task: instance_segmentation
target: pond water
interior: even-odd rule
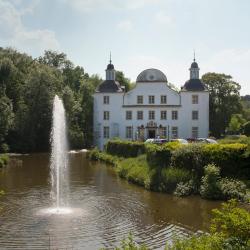
[[[166,242],[178,236],[184,237],[193,232],[208,230],[211,209],[219,207],[220,203],[203,200],[198,197],[179,198],[166,194],[151,192],[123,180],[118,177],[112,168],[100,163],[93,163],[86,159],[85,153],[70,154],[70,164],[69,168],[70,182],[69,200],[71,212],[64,214],[55,215],[46,212],[53,205],[50,198],[49,169],[49,154],[35,154],[12,157],[10,165],[0,171],[0,189],[5,190],[5,195],[0,198],[0,249],[88,249],[111,248],[118,245],[131,231],[136,242],[145,244],[153,249],[163,249]]]

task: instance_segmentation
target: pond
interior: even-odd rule
[[[166,194],[151,192],[120,179],[112,168],[100,163],[94,163],[88,160],[85,153],[70,154],[70,162],[69,171],[70,179],[69,202],[73,212],[68,214],[60,215],[47,214],[45,210],[53,205],[50,198],[49,169],[49,154],[33,154],[12,157],[10,165],[0,171],[0,189],[5,190],[5,195],[0,198],[0,249],[98,249],[103,247],[110,248],[118,245],[122,239],[132,232],[137,243],[143,243],[153,249],[163,249],[166,242],[178,236],[183,237],[199,230],[206,231],[209,227],[210,212],[214,208],[219,207],[220,203],[204,200],[197,197],[179,198]]]

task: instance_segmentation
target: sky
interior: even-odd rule
[[[242,85],[241,95],[250,94],[250,0],[244,0],[97,0],[0,0],[0,47],[12,47],[22,52],[26,52],[34,57],[41,56],[45,50],[49,49],[66,53],[69,59],[76,65],[80,65],[90,74],[98,74],[104,78],[110,51],[112,52],[112,60],[116,69],[124,72],[125,76],[135,81],[138,74],[143,70],[149,68],[157,68],[166,74],[168,81],[180,87],[189,79],[189,68],[193,58],[194,49],[200,69],[200,75],[209,72],[223,73],[231,75],[235,81]]]

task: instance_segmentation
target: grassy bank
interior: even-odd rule
[[[121,178],[125,178],[129,182],[137,184],[149,190],[164,192],[181,196],[186,196],[192,194],[200,194],[202,198],[210,199],[225,200],[233,198],[244,201],[249,199],[246,185],[239,179],[243,176],[249,184],[249,153],[247,144],[240,143],[208,145],[204,144],[197,144],[183,145],[176,143],[169,143],[162,145],[135,143],[135,151],[133,151],[133,142],[109,141],[106,152],[101,152],[96,149],[89,152],[89,158],[93,160],[98,160],[113,165]],[[121,157],[122,153],[126,151],[127,158]]]

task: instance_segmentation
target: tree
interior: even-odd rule
[[[239,92],[241,88],[239,84],[233,81],[231,76],[229,75],[214,73],[208,73],[202,76],[202,80],[205,84],[209,91],[210,96],[209,101],[209,106],[210,112],[209,110],[210,119],[209,123],[211,134],[214,136],[219,137],[223,134],[225,134],[226,127],[227,127],[231,118],[232,114],[241,113],[242,109],[242,106],[240,102],[240,96]]]
[[[132,86],[132,84],[130,80],[131,79],[126,78],[123,72],[121,71],[116,71],[116,81],[118,81],[119,82],[121,86],[125,86],[125,90],[126,92],[130,90]]]
[[[240,131],[243,125],[246,121],[243,117],[243,115],[241,114],[233,114],[231,117],[231,119],[229,125],[227,129],[227,131],[233,134],[238,134]]]
[[[250,136],[250,121],[246,122],[243,126],[243,132],[246,136]]]
[[[6,135],[7,135],[10,128],[12,126],[13,120],[14,115],[12,109],[12,105],[11,100],[0,92],[0,152],[2,151],[1,149],[3,148],[3,144],[5,140]]]

